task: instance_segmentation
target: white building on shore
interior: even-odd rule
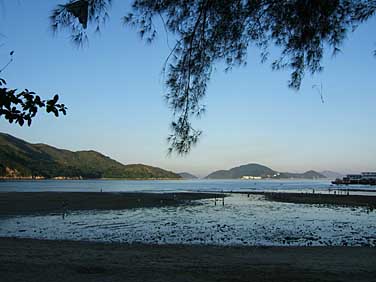
[[[368,180],[376,180],[376,172],[362,172],[361,175],[361,179]]]
[[[242,179],[251,180],[260,180],[263,178],[260,176],[242,176],[241,180]]]

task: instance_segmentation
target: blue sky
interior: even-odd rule
[[[77,48],[70,42],[67,34],[61,32],[54,37],[49,27],[49,15],[54,6],[63,1],[52,1],[1,0],[0,29],[2,45],[0,49],[0,63],[5,64],[10,50],[15,50],[15,60],[2,75],[10,87],[31,89],[46,98],[58,93],[69,109],[67,116],[58,119],[43,113],[36,118],[30,128],[6,124],[5,120],[0,120],[0,131],[5,132],[34,143],[45,143],[58,147],[73,150],[94,149],[123,163],[144,163],[176,171],[187,171],[203,176],[214,170],[228,168],[250,162],[262,163],[280,171],[333,170],[344,172],[353,172],[376,169],[376,85],[375,81],[376,59],[371,53],[376,47],[376,18],[350,34],[342,49],[342,53],[333,59],[329,53],[323,62],[324,70],[321,74],[306,77],[299,92],[288,89],[289,72],[272,72],[269,63],[260,64],[257,49],[251,49],[248,56],[248,65],[225,73],[222,65],[217,65],[210,82],[206,99],[207,113],[193,124],[204,131],[202,139],[187,157],[167,156],[167,141],[171,113],[163,100],[164,86],[161,71],[164,60],[169,52],[164,32],[160,29],[158,39],[151,45],[145,44],[131,28],[124,27],[121,23],[121,18],[129,9],[122,1],[114,1],[110,20],[99,34],[89,33],[89,44],[84,48]],[[321,103],[320,94],[311,86],[322,83],[325,103]]]

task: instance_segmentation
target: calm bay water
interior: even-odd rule
[[[0,236],[52,239],[87,240],[91,241],[160,244],[183,244],[242,245],[270,246],[295,245],[299,246],[314,245],[376,246],[376,212],[361,208],[283,203],[266,201],[261,195],[251,195],[230,194],[223,207],[221,204],[214,205],[214,200],[200,200],[197,205],[185,205],[176,207],[148,208],[111,211],[79,211],[69,213],[64,220],[60,214],[33,216],[0,217]],[[84,181],[32,181],[0,182],[0,191],[89,191],[128,192],[207,191],[244,191],[248,190],[289,191],[325,192],[331,187],[329,181],[253,181],[231,180],[222,181],[212,180],[166,181],[132,181],[86,180]]]
[[[329,180],[285,180],[281,181],[273,180],[259,180],[255,181],[247,180],[151,180],[147,181],[131,180],[42,180],[38,181],[0,181],[0,192],[9,192],[13,191],[20,192],[52,191],[69,192],[91,192],[103,190],[105,192],[160,192],[183,191],[237,191],[254,190],[277,191],[312,191],[312,189],[324,192],[333,187]]]

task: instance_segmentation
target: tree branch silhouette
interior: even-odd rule
[[[17,93],[17,89],[10,89],[6,87],[7,84],[4,78],[0,78],[0,117],[4,117],[9,123],[13,123],[13,122],[22,126],[26,123],[30,126],[34,117],[35,117],[39,108],[46,108],[46,113],[53,113],[57,117],[61,114],[66,115],[66,111],[67,109],[64,104],[58,104],[59,96],[55,95],[52,99],[47,100],[43,100],[34,92],[25,89],[24,91]],[[1,68],[0,73],[4,71],[13,61],[13,57],[14,51],[10,51],[10,60]]]
[[[299,90],[306,72],[314,74],[323,70],[321,63],[326,48],[334,54],[340,52],[340,47],[348,34],[375,15],[376,7],[376,0],[296,0],[288,1],[266,0],[238,0],[234,1],[222,0],[193,0],[189,1],[171,0],[133,0],[131,11],[123,19],[124,23],[137,28],[139,35],[148,42],[153,42],[157,33],[153,21],[157,17],[163,18],[163,28],[176,37],[177,41],[166,61],[167,77],[165,82],[167,86],[166,100],[176,119],[171,123],[172,133],[168,139],[170,143],[169,152],[176,152],[180,154],[187,154],[200,137],[201,131],[193,129],[190,117],[201,115],[205,109],[200,103],[205,95],[213,66],[218,62],[223,62],[227,65],[226,70],[246,64],[249,46],[259,47],[261,62],[267,62],[270,46],[277,46],[281,54],[272,60],[271,66],[273,70],[289,69],[291,73],[288,86],[295,90]],[[76,0],[60,6],[52,14],[53,28],[68,28],[75,40],[79,41],[86,37],[86,26],[91,23],[99,27],[103,18],[107,17],[110,0]],[[88,16],[84,17],[86,9]]]

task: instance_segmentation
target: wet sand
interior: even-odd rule
[[[261,195],[265,196],[265,200],[292,203],[312,204],[335,205],[344,206],[363,207],[367,207],[372,209],[376,208],[376,196],[352,195],[342,195],[310,193],[298,193],[276,192],[259,192],[252,191],[248,192],[241,192],[241,194],[246,194]]]
[[[74,211],[77,210],[115,210],[132,208],[155,207],[180,205],[190,203],[195,200],[206,199],[217,197],[222,197],[222,194],[206,193],[135,193],[79,192],[8,192],[4,193],[0,193],[0,215],[22,215],[37,214],[60,213],[64,210]]]
[[[14,239],[0,238],[0,276],[2,282],[19,281],[102,281],[185,281],[189,282],[204,281],[276,281],[280,282],[303,281],[307,282],[312,281],[376,281],[376,248],[350,247],[270,247],[266,248],[248,247],[222,247],[167,245],[141,245],[111,244],[65,241],[42,241],[30,239]]]
[[[194,200],[218,198],[222,198],[225,194],[205,193],[196,192],[188,193],[136,193],[132,192],[128,193],[122,192],[117,193],[99,192],[6,192],[0,194],[0,215],[22,215],[37,214],[60,213],[64,210],[72,211],[81,210],[115,210],[133,208],[152,207],[173,206],[185,204],[194,204]],[[234,193],[264,195],[266,200],[273,201],[293,203],[335,205],[345,206],[364,207],[372,209],[376,208],[376,196],[350,195],[344,195],[301,193],[271,192],[262,192],[251,191],[247,192],[232,192]]]

